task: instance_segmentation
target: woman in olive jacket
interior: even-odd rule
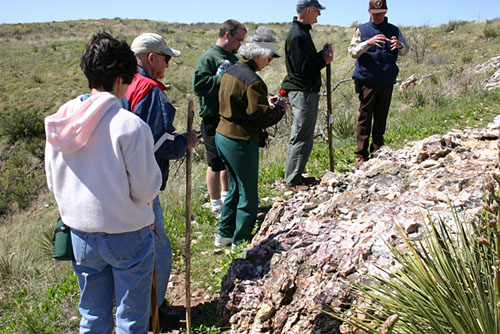
[[[276,96],[268,98],[268,88],[256,72],[266,67],[272,59],[281,56],[273,45],[278,42],[266,27],[259,27],[253,36],[248,37],[247,42],[239,48],[242,60],[229,68],[222,78],[219,92],[220,114],[220,121],[216,131],[216,146],[219,154],[226,167],[229,178],[229,191],[224,203],[215,242],[216,247],[221,247],[232,244],[233,248],[243,241],[249,239],[256,220],[258,205],[258,173],[259,157],[258,146],[264,146],[265,140],[265,133],[264,129],[279,122],[286,111],[286,101]]]

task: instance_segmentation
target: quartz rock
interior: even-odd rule
[[[423,226],[431,219],[441,219],[454,234],[454,218],[448,203],[454,205],[457,216],[473,218],[482,207],[484,179],[495,170],[499,157],[497,143],[500,126],[500,115],[485,129],[454,130],[444,135],[436,135],[410,144],[402,150],[394,151],[385,146],[358,170],[341,174],[329,172],[321,179],[321,183],[282,202],[275,202],[248,248],[245,259],[235,259],[223,280],[218,306],[218,314],[223,322],[229,323],[233,334],[288,333],[312,334],[319,333],[360,333],[319,310],[348,309],[348,304],[361,302],[350,292],[351,281],[367,281],[370,275],[387,275],[384,271],[390,272],[401,268],[388,248],[388,243],[404,252],[408,250],[401,233],[411,240],[421,240],[426,230]]]

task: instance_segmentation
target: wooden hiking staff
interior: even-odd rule
[[[326,79],[327,101],[327,125],[328,139],[329,157],[330,171],[334,172],[334,158],[333,153],[332,132],[333,119],[332,110],[332,106],[331,101],[332,97],[331,80],[331,66],[329,62],[326,67]]]
[[[191,334],[191,303],[190,296],[191,298],[190,279],[191,255],[191,198],[192,178],[191,174],[192,170],[192,154],[191,149],[188,149],[186,153],[186,263],[185,286],[186,310],[186,333]],[[188,101],[187,130],[188,132],[192,131],[192,126],[194,115],[192,99]]]
[[[156,264],[155,262],[153,269],[153,274],[152,287],[151,294],[152,316],[152,328],[153,334],[160,334],[159,313],[158,305],[157,300],[156,271]],[[153,225],[153,229],[154,231],[154,227]]]

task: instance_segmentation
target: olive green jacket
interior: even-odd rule
[[[279,122],[285,113],[284,109],[278,106],[274,107],[270,106],[268,102],[268,92],[267,87],[260,77],[255,72],[257,65],[252,60],[248,61],[242,60],[241,62],[234,65],[229,68],[222,78],[219,92],[220,114],[220,121],[216,131],[221,134],[229,138],[243,140],[251,141],[258,144],[261,136],[262,130]]]

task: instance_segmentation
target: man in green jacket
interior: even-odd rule
[[[206,150],[208,166],[206,174],[206,181],[211,203],[211,210],[216,216],[220,215],[223,200],[227,194],[228,188],[228,178],[225,167],[218,154],[215,144],[215,139],[216,129],[219,122],[219,106],[218,95],[222,75],[230,65],[238,62],[237,53],[241,44],[245,37],[247,30],[241,23],[235,20],[229,19],[222,24],[219,31],[219,36],[215,44],[203,53],[198,59],[195,66],[192,83],[194,92],[198,97],[200,106],[199,115],[202,119],[201,126],[201,130]]]
[[[318,111],[319,93],[321,85],[321,69],[331,62],[333,58],[332,44],[325,44],[321,51],[317,52],[310,33],[313,24],[317,23],[317,18],[325,8],[316,0],[298,0],[297,5],[297,16],[293,20],[293,24],[287,36],[285,44],[285,58],[287,74],[282,83],[282,91],[288,92],[289,101],[293,109],[294,117],[288,148],[285,171],[285,181],[290,190],[296,191],[308,189],[306,184],[311,183],[315,180],[302,175],[312,150],[316,120]]]

